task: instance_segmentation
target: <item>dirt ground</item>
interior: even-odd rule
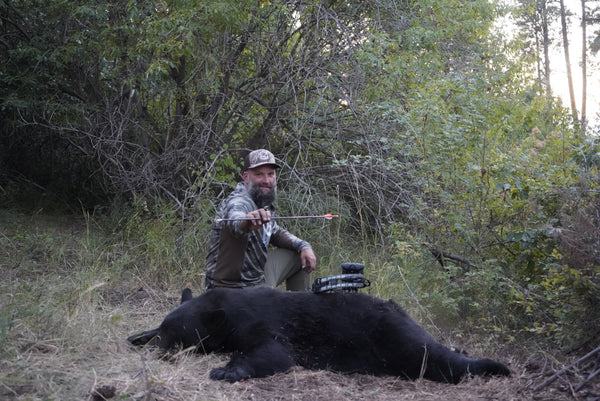
[[[211,368],[227,363],[227,355],[198,355],[186,353],[174,357],[167,361],[159,358],[156,352],[132,348],[124,341],[128,335],[157,326],[164,316],[178,301],[178,294],[165,294],[149,288],[111,287],[105,283],[100,283],[85,293],[72,309],[59,321],[63,336],[42,338],[27,327],[18,323],[11,330],[11,342],[18,350],[0,361],[0,400],[101,400],[105,399],[159,401],[222,400],[325,400],[527,400],[600,400],[600,384],[597,378],[578,392],[574,391],[575,386],[586,378],[586,370],[581,368],[572,369],[552,383],[536,391],[535,388],[564,366],[551,357],[551,352],[537,352],[531,355],[507,350],[495,355],[471,355],[497,359],[509,365],[513,376],[505,378],[473,378],[456,385],[441,384],[423,380],[412,382],[393,377],[375,377],[363,375],[342,375],[324,371],[311,371],[299,368],[264,379],[253,379],[232,384],[210,380],[208,376]],[[85,301],[85,296],[96,301],[92,302]]]

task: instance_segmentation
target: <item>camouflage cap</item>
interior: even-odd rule
[[[245,157],[244,166],[244,171],[264,165],[271,165],[275,168],[280,168],[280,165],[276,161],[275,157],[270,151],[263,149],[259,149],[251,152]]]

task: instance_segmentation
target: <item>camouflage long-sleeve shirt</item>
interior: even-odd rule
[[[299,253],[311,245],[278,226],[275,220],[263,225],[259,230],[246,232],[241,229],[241,221],[216,222],[217,219],[241,218],[258,207],[252,199],[243,183],[239,183],[234,191],[219,205],[210,235],[210,245],[207,257],[206,288],[221,287],[230,287],[239,288],[264,284],[264,267],[267,259],[268,245],[293,250]],[[274,215],[274,208],[270,206],[271,214]]]

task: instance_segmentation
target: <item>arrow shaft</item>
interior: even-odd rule
[[[276,220],[301,219],[306,219],[321,218],[330,219],[339,217],[339,215],[315,215],[313,216],[275,216],[270,218]],[[262,220],[259,218],[247,218],[241,217],[243,218],[218,219],[215,219],[216,222],[237,221],[250,220]]]

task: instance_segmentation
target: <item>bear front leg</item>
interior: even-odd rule
[[[236,352],[226,366],[212,369],[210,373],[210,378],[214,380],[224,380],[231,383],[250,378],[257,378],[269,376],[279,372],[285,372],[295,365],[294,361],[291,355],[290,349],[284,345],[274,340],[270,341],[246,352]]]

